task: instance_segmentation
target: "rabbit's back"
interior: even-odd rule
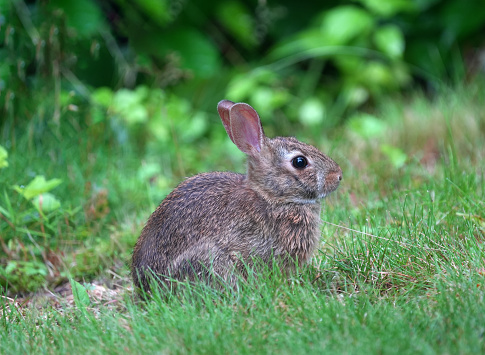
[[[231,231],[238,229],[238,216],[234,215],[236,207],[240,211],[244,206],[237,207],[239,196],[244,195],[246,201],[251,191],[245,191],[245,175],[234,173],[211,172],[199,174],[187,179],[180,184],[166,197],[149,218],[135,246],[132,259],[132,273],[136,284],[140,286],[139,282],[148,289],[145,273],[149,270],[159,275],[170,276],[177,278],[183,278],[180,264],[193,261],[198,264],[208,257],[215,258],[221,254],[226,254],[230,244],[234,244],[232,248],[242,249],[246,242],[235,238]]]

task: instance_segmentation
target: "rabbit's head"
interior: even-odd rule
[[[228,135],[238,148],[248,156],[248,185],[270,203],[292,203],[303,204],[316,203],[337,188],[342,177],[342,171],[338,164],[311,145],[303,143],[292,137],[277,137],[272,139],[265,136],[258,114],[250,105],[243,103],[234,103],[228,100],[224,100],[218,103],[218,111]]]

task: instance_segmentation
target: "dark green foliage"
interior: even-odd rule
[[[334,125],[343,119],[342,114],[409,85],[412,79],[422,79],[430,88],[452,79],[460,82],[474,65],[483,42],[482,34],[485,22],[481,1],[437,0],[379,2],[374,0],[336,1],[321,3],[270,2],[154,0],[123,1],[65,0],[48,1],[0,0],[0,104],[4,139],[19,124],[33,119],[42,124],[60,124],[70,109],[81,109],[92,101],[92,90],[103,86],[115,90],[143,85],[161,87],[168,93],[175,93],[189,101],[192,108],[206,110],[223,97],[236,101],[249,101],[262,112],[275,117],[273,123],[282,115],[281,109],[307,125]],[[81,121],[90,123],[88,115]]]

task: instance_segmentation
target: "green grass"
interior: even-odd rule
[[[13,311],[2,320],[4,329],[0,336],[2,353],[42,353],[83,351],[90,353],[164,353],[225,353],[229,352],[248,353],[394,353],[398,354],[433,353],[480,353],[484,351],[485,311],[482,288],[476,286],[481,277],[470,275],[457,275],[454,271],[450,274],[440,273],[427,291],[390,296],[382,296],[371,290],[361,291],[337,292],[316,286],[307,279],[295,279],[288,283],[268,281],[243,287],[240,291],[222,295],[200,287],[192,289],[185,294],[167,299],[157,297],[146,304],[136,304],[126,299],[120,309],[112,310],[102,306],[84,312],[77,309]]]
[[[30,289],[54,288],[70,275],[80,281],[98,279],[109,285],[118,284],[115,295],[98,298],[90,291],[90,305],[60,297],[56,303],[21,299],[18,305],[4,297],[1,304],[0,353],[233,353],[318,353],[475,354],[485,352],[485,125],[485,84],[476,81],[465,88],[444,91],[432,100],[416,94],[407,99],[395,99],[382,104],[370,117],[353,120],[328,137],[313,142],[343,166],[344,178],[338,191],[326,200],[323,214],[321,250],[309,265],[287,280],[276,272],[266,272],[257,280],[250,280],[236,291],[220,292],[198,285],[176,294],[157,295],[149,303],[133,299],[126,264],[133,244],[145,220],[161,198],[181,177],[181,171],[191,171],[195,168],[178,162],[185,152],[169,152],[170,162],[159,173],[171,177],[162,184],[140,168],[155,155],[130,144],[121,145],[108,133],[104,143],[94,147],[87,138],[72,146],[73,134],[54,144],[27,139],[17,141],[17,146],[31,148],[9,152],[9,167],[2,170],[3,193],[0,206],[12,205],[10,220],[5,217],[0,221],[5,255],[1,256],[2,266],[14,261],[25,268],[25,263],[35,261],[40,272],[7,274],[11,298]],[[10,184],[25,184],[40,173],[48,179],[61,178],[64,183],[52,191],[61,202],[61,208],[42,218],[30,203],[11,191]],[[191,160],[210,159],[206,166],[198,166],[194,170],[228,169],[241,171],[240,156],[235,155],[218,166],[211,160],[223,156],[224,146],[206,141]],[[316,135],[303,130],[295,133],[302,140]],[[63,255],[56,265],[54,255]],[[28,284],[33,277],[37,278],[37,284]],[[213,129],[223,129],[218,122]]]

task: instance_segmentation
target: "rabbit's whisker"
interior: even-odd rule
[[[400,245],[405,247],[409,247],[420,248],[432,251],[439,251],[443,252],[445,250],[443,249],[437,249],[423,246],[419,246],[387,238],[360,231],[350,228],[322,220],[322,222],[339,228],[348,230],[357,233],[384,240],[396,243]]]

